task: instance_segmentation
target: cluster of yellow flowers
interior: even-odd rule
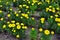
[[[51,12],[55,13],[57,11],[55,10],[60,10],[60,8],[59,7],[55,8],[52,6],[50,6],[46,8],[46,12],[50,11]]]
[[[45,35],[49,35],[51,31],[52,36],[53,34],[54,36],[54,31],[44,30],[42,29],[44,28],[39,28],[40,33],[41,32],[45,31],[44,32]]]
[[[43,23],[45,22],[45,18],[42,18],[40,19],[42,24]]]
[[[22,13],[21,15],[26,18],[29,18],[28,14],[26,14]]]

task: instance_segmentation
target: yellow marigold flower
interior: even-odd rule
[[[28,11],[27,13],[29,14],[31,12]]]
[[[56,17],[58,17],[57,13],[55,16]]]
[[[19,22],[17,22],[16,25],[19,25]]]
[[[55,18],[56,23],[57,22],[60,22],[60,18]]]
[[[16,0],[13,0],[13,2],[16,2]]]
[[[43,22],[44,24],[45,19],[46,18],[42,18],[40,19],[42,24]]]
[[[46,19],[44,18],[39,19],[42,21],[43,21]]]
[[[52,11],[52,9],[49,9],[49,11]]]
[[[33,20],[36,18],[32,17],[32,21]]]
[[[3,29],[6,28],[6,25],[3,25]]]
[[[19,25],[17,25],[17,29],[21,29],[21,26]]]
[[[24,5],[23,3],[23,7],[26,7],[25,3]]]
[[[17,14],[16,10],[14,13],[15,14]]]
[[[58,26],[60,26],[60,23],[57,23]]]
[[[10,11],[12,11],[12,8],[10,8]]]
[[[35,30],[35,28],[32,28],[32,30]]]
[[[27,2],[30,4],[30,1]]]
[[[55,9],[59,10],[60,8],[59,7]]]
[[[49,4],[50,2],[50,0],[44,0]]]
[[[33,3],[39,2],[37,0],[33,0]]]
[[[12,15],[9,14],[6,16],[10,17]]]
[[[24,23],[21,23],[21,25],[24,25]]]
[[[41,28],[39,28],[39,31],[42,32],[44,30]]]
[[[53,18],[53,16],[50,16],[50,18]]]
[[[7,24],[11,23],[9,22],[8,20]]]
[[[12,27],[15,27],[17,25],[13,24],[12,23]]]
[[[22,29],[25,29],[25,26],[22,26]]]
[[[11,28],[12,26],[12,24],[9,24],[8,27]]]
[[[38,2],[38,5],[42,4],[42,2]]]
[[[27,29],[27,26],[25,26],[25,29]]]
[[[20,35],[16,35],[16,38],[20,38]]]
[[[54,31],[51,31],[51,34],[54,35]]]
[[[28,18],[28,14],[25,14],[24,17]]]
[[[19,5],[20,8],[22,8],[22,5]]]
[[[46,12],[48,12],[49,8],[46,8]]]
[[[14,32],[16,32],[16,30],[11,30]]]
[[[20,9],[18,12],[21,13]]]
[[[11,23],[15,23],[15,21],[11,21]]]
[[[6,2],[6,5],[10,3],[8,2]]]
[[[34,5],[34,3],[31,4]]]
[[[30,6],[26,6],[27,10],[29,7]]]
[[[55,13],[55,9],[53,9],[52,12]]]
[[[0,20],[2,21],[3,19],[2,17]]]
[[[20,15],[16,14],[17,17]]]
[[[50,31],[49,30],[45,30],[44,33],[45,35],[49,35],[50,33]]]
[[[52,6],[49,6],[49,8],[52,8]]]
[[[23,13],[20,15],[25,16],[25,14]]]
[[[2,10],[0,10],[0,13],[2,13]]]

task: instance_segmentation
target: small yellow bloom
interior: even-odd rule
[[[9,24],[8,27],[11,28],[12,26],[12,24]]]
[[[0,13],[2,13],[2,10],[0,10]]]
[[[48,12],[49,8],[46,8],[46,12]]]
[[[42,2],[38,2],[38,5],[42,4]]]
[[[60,23],[57,23],[58,26],[60,26]]]
[[[10,17],[12,15],[9,14],[6,16]]]
[[[45,19],[46,18],[42,18],[40,19],[42,24],[43,22],[44,24]]]
[[[24,25],[24,23],[21,23],[21,25]]]
[[[56,23],[57,22],[60,22],[60,18],[55,18]]]
[[[15,21],[11,21],[11,23],[15,23]]]
[[[49,6],[49,8],[52,8],[52,6]]]
[[[27,2],[30,4],[30,1]]]
[[[9,22],[8,20],[7,24],[11,23]]]
[[[15,27],[17,25],[13,24],[12,23],[12,27]]]
[[[25,3],[23,6],[24,7],[26,7]]]
[[[22,26],[22,29],[25,29],[25,26]]]
[[[49,9],[49,11],[52,11],[52,9]]]
[[[8,2],[6,2],[6,5],[10,3]]]
[[[19,25],[19,22],[17,22],[16,25]]]
[[[22,19],[24,17],[21,16],[20,18]]]
[[[16,38],[20,38],[20,35],[16,35]]]
[[[27,29],[27,26],[25,26],[25,29]]]
[[[33,20],[36,18],[32,17],[32,21]]]
[[[60,8],[59,7],[55,9],[59,10]]]
[[[19,25],[17,25],[17,29],[21,29],[21,26]]]
[[[20,8],[22,8],[22,5],[19,5]]]
[[[16,30],[11,30],[14,32],[16,32]]]
[[[16,0],[13,0],[13,2],[16,2]]]
[[[32,30],[35,30],[35,28],[32,28]]]
[[[34,5],[34,3],[31,4]]]
[[[20,9],[18,12],[21,13]]]
[[[55,16],[56,17],[58,17],[57,13]]]
[[[44,30],[41,28],[39,28],[39,31],[42,32]]]
[[[12,11],[12,8],[10,8],[10,11]]]
[[[0,20],[2,21],[3,19],[2,17]]]
[[[16,14],[17,17],[20,15]]]
[[[54,35],[54,31],[51,31],[51,34]]]
[[[29,7],[30,6],[26,6],[27,10]]]
[[[53,16],[50,16],[50,18],[53,18]]]
[[[3,29],[6,28],[6,25],[3,25]]]
[[[49,35],[50,33],[50,31],[49,30],[45,30],[44,33],[45,35]]]

